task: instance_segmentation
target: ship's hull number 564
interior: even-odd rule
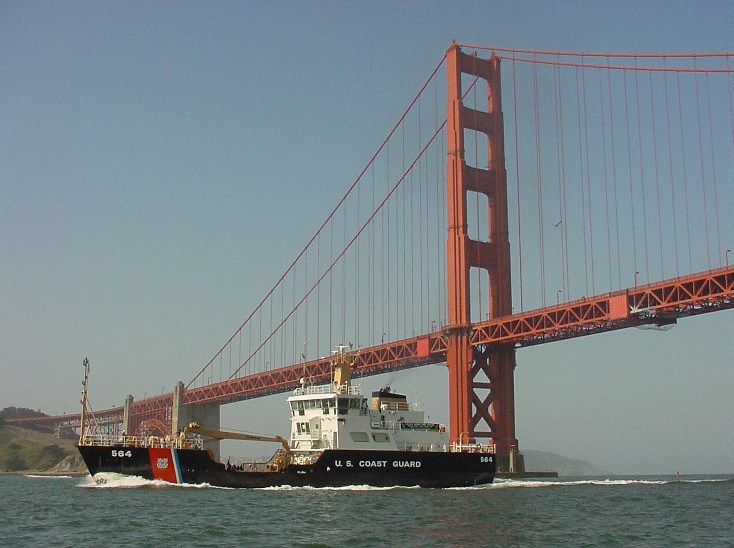
[[[133,456],[131,450],[123,451],[125,450],[113,450],[111,451],[111,455],[114,459],[114,457],[121,457],[119,458],[125,457],[129,457]]]

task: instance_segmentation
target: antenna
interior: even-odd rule
[[[90,364],[88,359],[86,356],[83,361],[84,371],[84,378],[82,384],[82,389],[81,402],[82,407],[80,421],[81,422],[80,431],[79,445],[83,444],[85,433],[87,403],[87,389],[88,377],[90,369]]]

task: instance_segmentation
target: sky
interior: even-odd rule
[[[23,406],[54,414],[78,412],[83,357],[91,359],[90,400],[99,409],[121,404],[128,393],[141,397],[171,391],[177,380],[188,381],[234,331],[296,255],[367,161],[454,39],[462,43],[549,50],[632,52],[705,52],[734,50],[734,5],[730,2],[256,2],[0,2],[0,407]],[[519,350],[515,379],[517,432],[521,448],[543,450],[587,460],[609,473],[734,473],[734,371],[732,367],[733,311],[684,319],[671,331],[628,330]],[[446,369],[439,364],[395,374],[394,386],[422,399],[436,420],[447,421]],[[288,431],[283,395],[223,407],[221,424],[237,423],[255,432]],[[364,379],[365,390],[378,388],[386,378]]]

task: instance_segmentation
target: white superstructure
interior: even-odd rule
[[[389,387],[373,393],[370,403],[361,393],[360,386],[351,384],[351,363],[341,354],[334,363],[334,380],[331,385],[313,386],[302,380],[301,385],[288,400],[291,412],[291,432],[289,443],[293,454],[305,456],[328,449],[424,451],[448,451],[448,434],[444,425],[426,422],[422,407],[417,404],[408,404],[406,397],[390,391]]]

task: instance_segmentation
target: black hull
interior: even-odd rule
[[[207,451],[192,449],[170,449],[99,446],[78,446],[79,451],[92,476],[102,472],[109,472],[151,479],[161,479],[172,483],[207,484],[214,486],[238,488],[259,488],[285,486],[339,487],[353,485],[365,485],[381,487],[404,486],[416,486],[432,488],[461,487],[492,483],[495,473],[495,458],[492,454],[461,452],[373,451],[359,450],[325,450],[317,461],[309,465],[289,464],[283,471],[269,472],[229,470],[222,464],[214,461]]]

